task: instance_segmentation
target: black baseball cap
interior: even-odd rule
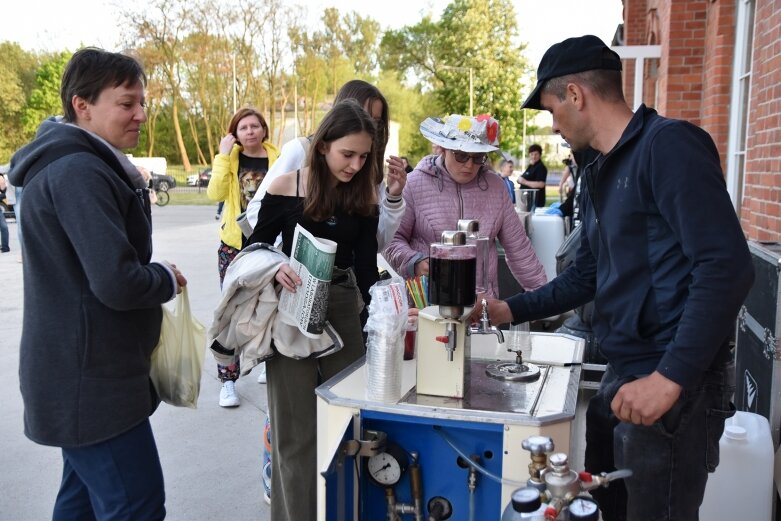
[[[621,60],[617,53],[613,51],[600,39],[593,35],[585,35],[580,37],[569,38],[550,47],[543,56],[537,71],[537,85],[531,94],[522,105],[521,108],[542,109],[540,102],[540,96],[543,85],[550,79],[586,71],[600,69],[621,71],[622,67]]]

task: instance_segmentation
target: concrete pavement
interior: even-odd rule
[[[238,381],[237,388],[242,400],[241,406],[234,409],[223,409],[217,405],[219,389],[214,359],[207,350],[204,363],[198,409],[176,408],[163,403],[151,419],[159,450],[166,484],[168,519],[185,521],[214,520],[245,521],[270,519],[269,507],[263,502],[261,476],[262,432],[267,406],[265,385],[258,384],[254,373]],[[59,448],[40,446],[28,440],[23,433],[22,416],[23,411],[18,380],[18,350],[22,325],[22,267],[14,222],[9,222],[12,252],[0,255],[0,410],[0,439],[3,445],[0,454],[0,520],[35,521],[50,519],[62,468]],[[220,294],[215,257],[218,243],[218,224],[214,219],[215,206],[170,206],[153,208],[155,259],[174,262],[187,277],[192,308],[197,318],[208,328]]]

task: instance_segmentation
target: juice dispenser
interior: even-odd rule
[[[476,301],[476,245],[466,243],[466,233],[462,231],[447,231],[442,233],[442,242],[430,244],[429,269],[429,306],[420,311],[417,336],[417,394],[463,398],[465,367],[470,357],[469,316]]]

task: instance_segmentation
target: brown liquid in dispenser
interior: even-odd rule
[[[429,261],[429,280],[428,295],[429,303],[433,305],[461,307],[466,307],[474,305],[476,298],[475,282],[476,278],[476,258],[458,259],[444,259],[431,257]]]

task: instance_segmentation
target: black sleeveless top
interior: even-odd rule
[[[263,199],[255,229],[248,240],[248,244],[259,242],[273,244],[278,234],[282,234],[282,250],[286,255],[290,256],[295,226],[299,224],[316,237],[331,240],[337,243],[335,265],[341,269],[353,268],[365,303],[369,302],[369,288],[378,280],[376,235],[378,224],[378,216],[349,215],[338,207],[333,216],[324,221],[315,221],[303,214],[304,197],[299,195],[300,171],[297,171],[296,188],[296,196],[277,195],[266,193]]]

